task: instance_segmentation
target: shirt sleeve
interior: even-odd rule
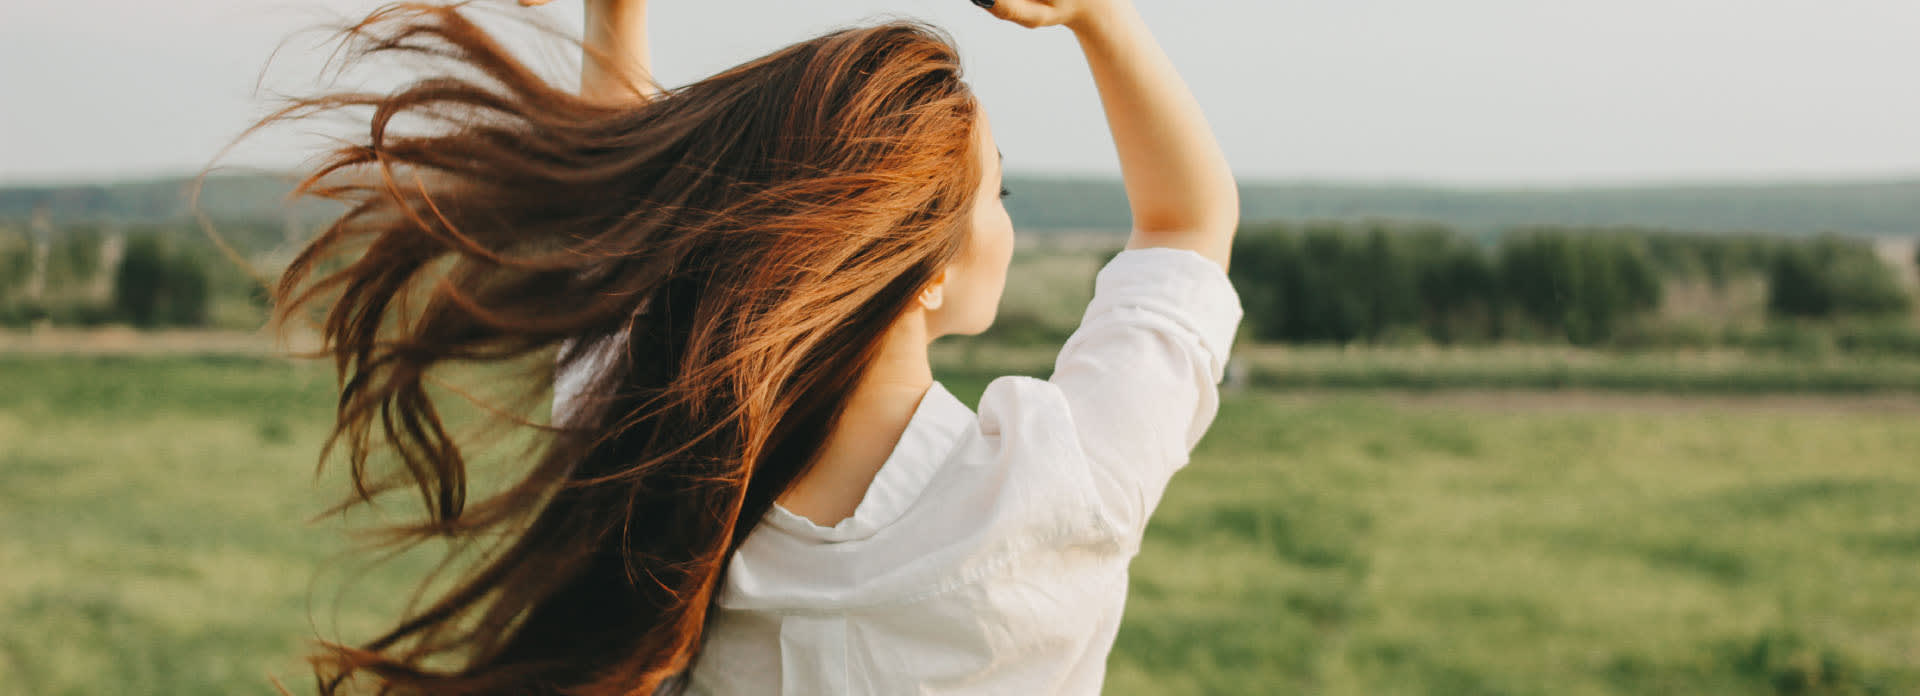
[[[1088,456],[1100,506],[1137,541],[1173,474],[1182,467],[1218,412],[1218,386],[1243,312],[1238,295],[1219,264],[1191,250],[1161,247],[1123,250],[1097,273],[1093,298],[1078,328],[1063,345],[1050,380],[1064,396],[1082,449]]]

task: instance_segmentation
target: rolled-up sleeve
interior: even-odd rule
[[[1088,455],[1097,495],[1110,516],[1138,539],[1173,474],[1182,468],[1219,410],[1219,391],[1231,345],[1243,315],[1239,297],[1220,265],[1192,250],[1151,247],[1123,250],[1097,273],[1094,295],[1077,330],[1063,345],[1050,380],[1064,394],[1082,450]]]

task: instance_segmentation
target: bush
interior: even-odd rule
[[[1771,238],[1748,234],[1735,235],[1723,234],[1717,235],[1634,229],[1625,231],[1643,240],[1650,256],[1663,275],[1685,279],[1705,279],[1714,290],[1724,289],[1731,279],[1747,273],[1764,274],[1768,269],[1778,242]]]
[[[200,326],[206,323],[210,301],[208,274],[196,258],[173,250],[157,235],[144,235],[129,240],[123,257],[115,275],[113,305],[115,315],[138,326],[151,327],[163,325]]]
[[[1913,304],[1887,264],[1865,243],[1832,237],[1803,240],[1670,233],[1635,229],[1522,228],[1502,236],[1493,249],[1444,227],[1364,223],[1315,222],[1251,226],[1237,236],[1231,273],[1247,313],[1248,335],[1257,340],[1297,343],[1469,343],[1490,341],[1557,342],[1635,349],[1740,346],[1770,352],[1815,355],[1836,351],[1913,354],[1914,327],[1890,320]],[[1776,326],[1720,332],[1711,322],[1676,325],[1658,316],[1670,277],[1724,287],[1730,280],[1766,275],[1768,314],[1779,320]],[[1837,329],[1830,320],[1869,319]]]
[[[1503,310],[1497,273],[1485,250],[1478,243],[1464,239],[1444,228],[1424,228],[1414,232],[1411,240],[1418,263],[1417,278],[1422,327],[1430,339],[1442,343],[1482,342],[1501,337],[1503,330],[1501,319]]]
[[[9,300],[0,304],[0,326],[16,328],[30,326],[35,322],[47,318],[46,309],[38,303],[22,300]]]
[[[90,226],[75,226],[61,229],[49,246],[45,269],[45,285],[48,293],[61,294],[70,293],[77,290],[83,292],[96,281],[101,271],[102,256],[101,252],[104,236],[98,228]]]
[[[1399,235],[1377,223],[1357,231],[1339,223],[1311,223],[1299,229],[1286,225],[1267,225],[1237,237],[1232,272],[1256,339],[1300,342],[1336,342],[1373,341],[1394,328],[1416,325],[1423,311],[1416,267],[1419,261]]]
[[[1768,309],[1776,317],[1825,319],[1845,317],[1873,317],[1905,313],[1911,306],[1911,299],[1901,287],[1891,268],[1880,259],[1868,243],[1831,236],[1783,246],[1775,255],[1769,272]]]
[[[1606,342],[1623,319],[1658,308],[1663,294],[1660,278],[1641,240],[1627,235],[1571,231],[1554,228],[1531,228],[1508,235],[1502,240],[1498,265],[1504,296],[1532,319],[1577,345],[1589,345]]]
[[[1352,343],[1405,342],[1411,334],[1442,343],[1477,342],[1528,334],[1585,344],[1604,343],[1623,320],[1658,307],[1663,294],[1659,273],[1639,238],[1622,234],[1537,228],[1510,235],[1499,246],[1497,262],[1479,244],[1443,227],[1369,223],[1358,226],[1322,222],[1296,227],[1280,224],[1248,229],[1237,238],[1233,274],[1256,338],[1271,341]],[[1513,308],[1538,331],[1509,321]]]
[[[34,261],[33,245],[27,236],[11,228],[0,228],[0,300],[8,299],[25,286],[33,271]]]
[[[1282,289],[1285,307],[1278,317],[1284,338],[1295,341],[1327,341],[1346,343],[1366,338],[1368,317],[1376,314],[1369,306],[1369,284],[1355,281],[1366,266],[1362,244],[1341,225],[1315,223],[1300,232],[1297,245],[1289,245],[1293,251]]]

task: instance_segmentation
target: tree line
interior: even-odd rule
[[[1880,258],[1869,241],[1829,235],[1811,238],[1700,235],[1639,229],[1591,229],[1539,226],[1514,229],[1489,239],[1470,237],[1445,226],[1375,222],[1311,222],[1255,225],[1243,228],[1236,240],[1231,274],[1247,312],[1247,329],[1256,340],[1297,343],[1372,343],[1418,341],[1445,344],[1505,341],[1548,341],[1587,345],[1614,345],[1645,331],[1673,284],[1691,283],[1722,290],[1740,277],[1764,280],[1766,320],[1790,322],[1883,322],[1911,326],[1913,300],[1892,266]]]
[[[1835,236],[1807,238],[1694,234],[1650,229],[1532,226],[1493,235],[1470,234],[1439,224],[1328,221],[1245,225],[1236,240],[1231,276],[1248,313],[1243,335],[1258,341],[1296,343],[1433,343],[1550,342],[1592,346],[1677,345],[1792,345],[1825,339],[1807,334],[1809,324],[1851,327],[1833,339],[1845,344],[1912,346],[1920,354],[1920,335],[1912,319],[1914,299],[1868,240]],[[0,326],[22,326],[42,321],[75,326],[121,323],[142,327],[252,327],[265,315],[264,291],[190,223],[109,227],[83,224],[30,233],[31,225],[0,223]],[[1675,288],[1705,288],[1715,293],[1755,283],[1765,286],[1760,325],[1721,330],[1665,321],[1658,315]],[[294,239],[283,222],[219,224],[220,236],[257,259]],[[1019,342],[1055,338],[1071,328],[1010,311],[992,337]]]

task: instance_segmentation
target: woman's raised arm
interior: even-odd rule
[[[657,91],[652,78],[646,20],[647,0],[585,0],[585,19],[581,95],[590,99],[615,103],[649,98]],[[552,0],[519,0],[522,5],[533,6],[546,4]]]
[[[1127,248],[1166,247],[1190,249],[1226,267],[1239,213],[1238,190],[1226,160],[1198,104],[1130,0],[980,0],[995,16],[1029,27],[1064,25],[1076,35],[1097,84],[1118,152],[1135,227]]]

